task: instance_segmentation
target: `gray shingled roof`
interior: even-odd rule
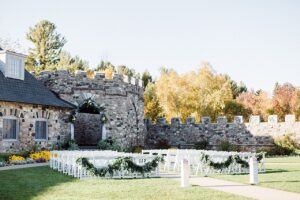
[[[27,103],[31,104],[44,105],[58,107],[71,108],[75,108],[72,104],[59,98],[45,86],[32,75],[25,70],[25,76],[24,80],[20,80],[16,79],[8,78],[5,77],[1,71],[0,74],[0,101],[16,102],[21,103]]]

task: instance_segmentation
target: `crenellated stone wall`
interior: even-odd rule
[[[100,105],[103,104],[106,109],[106,115],[109,121],[105,124],[107,137],[110,137],[117,141],[122,147],[143,146],[146,132],[145,126],[143,120],[144,105],[142,81],[134,78],[118,74],[114,74],[112,79],[106,79],[104,73],[95,73],[93,78],[88,78],[85,71],[78,71],[73,74],[65,70],[59,70],[54,72],[46,71],[41,72],[39,80],[43,82],[48,88],[57,93],[59,97],[76,105],[80,105],[84,99],[91,98],[96,103]],[[91,116],[91,122],[95,123],[96,118],[92,120],[93,116]]]
[[[244,124],[242,116],[236,116],[233,123],[228,123],[226,117],[220,117],[217,119],[217,123],[211,123],[210,117],[202,117],[201,123],[195,123],[195,118],[188,118],[186,124],[182,124],[179,118],[171,118],[171,124],[167,124],[165,118],[159,118],[156,124],[152,124],[150,119],[146,119],[144,120],[147,130],[146,144],[148,148],[156,148],[159,143],[166,140],[171,147],[182,148],[193,148],[195,142],[203,140],[207,140],[211,148],[215,148],[220,141],[226,139],[235,145],[242,146],[247,149],[254,150],[258,147],[267,146],[272,146],[274,138],[287,134],[291,134],[292,138],[300,144],[300,122],[295,122],[295,115],[287,115],[285,118],[285,122],[278,122],[276,114],[268,117],[268,122],[261,122],[259,116],[251,116],[249,122],[245,123]]]
[[[69,110],[56,108],[47,106],[42,106],[27,104],[18,103],[0,102],[0,152],[9,152],[30,151],[35,145],[44,148],[49,149],[58,142],[63,142],[66,138],[70,136],[70,125],[68,119],[70,112]],[[17,139],[13,140],[3,138],[3,117],[13,117],[17,119],[18,127],[19,131],[17,131]],[[35,140],[35,121],[38,119],[43,119],[47,120],[48,130],[47,140]]]

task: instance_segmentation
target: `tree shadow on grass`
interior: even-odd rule
[[[288,183],[286,182],[291,183],[296,183],[300,182],[300,180],[287,180],[289,181],[285,180],[281,180],[283,181],[261,181],[261,183],[283,183],[281,182]]]
[[[20,169],[0,171],[0,200],[29,200],[37,196],[51,187],[64,183],[69,182],[75,181],[76,179],[57,172],[53,170],[48,167],[36,167],[32,168]]]
[[[279,173],[292,172],[291,170],[277,169],[267,169],[266,172],[262,173],[263,174]],[[293,170],[296,171],[298,170]]]

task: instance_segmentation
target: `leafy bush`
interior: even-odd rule
[[[287,134],[282,137],[276,138],[275,141],[274,141],[277,146],[282,147],[282,148],[288,150],[286,151],[291,151],[291,153],[295,151],[297,148],[296,144],[291,137],[291,135]]]
[[[262,147],[257,149],[256,151],[259,152],[266,152],[266,156],[278,156],[289,155],[293,152],[289,150],[288,150],[276,145],[272,146],[274,147]]]
[[[208,146],[208,141],[206,140],[202,140],[197,142],[194,144],[195,149],[200,150],[206,150]]]
[[[62,149],[67,150],[79,150],[79,146],[77,144],[75,140],[69,139],[65,141],[61,146]]]
[[[297,149],[297,146],[295,142],[294,142],[289,134],[276,138],[274,142],[274,146],[270,147],[265,147],[259,148],[258,147],[257,152],[266,152],[267,154],[267,156],[288,155],[299,154],[299,149]]]
[[[25,158],[29,156],[30,152],[20,151],[22,152],[14,153],[0,153],[0,162],[9,162],[9,158],[14,155],[16,156],[20,156]]]
[[[230,143],[229,140],[223,140],[219,142],[217,146],[217,150],[220,151],[238,151],[238,147],[237,146]]]
[[[102,150],[106,150],[121,151],[122,150],[120,146],[119,145],[115,143],[116,142],[110,139],[105,139],[107,140],[103,140],[99,142],[97,146],[98,148],[98,149]]]

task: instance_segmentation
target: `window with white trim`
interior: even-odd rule
[[[48,132],[48,125],[47,120],[43,119],[37,119],[35,123],[35,139],[38,140],[47,140]]]
[[[19,129],[18,125],[18,121],[17,118],[13,117],[4,117],[3,120],[3,139],[8,140],[16,140],[18,135]]]

